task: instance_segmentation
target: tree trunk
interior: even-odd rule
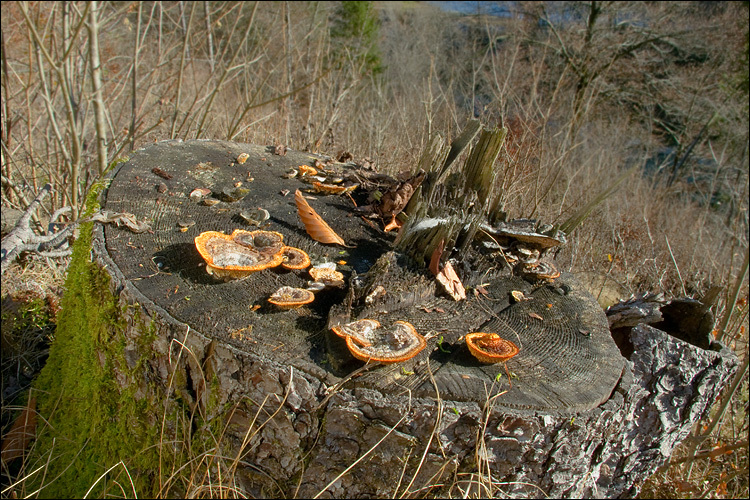
[[[276,156],[272,148],[220,141],[164,141],[134,152],[116,171],[100,202],[105,210],[132,214],[153,229],[140,234],[112,225],[93,225],[92,260],[108,277],[121,327],[110,336],[95,342],[98,361],[120,392],[145,405],[138,418],[157,430],[151,446],[163,450],[180,448],[167,443],[205,443],[207,433],[219,441],[222,455],[234,459],[233,483],[244,495],[355,497],[424,493],[456,495],[470,487],[483,496],[502,492],[516,496],[597,497],[633,496],[710,406],[738,363],[732,353],[703,350],[642,324],[627,334],[631,353],[626,360],[612,338],[605,315],[591,295],[568,273],[551,283],[533,283],[487,268],[481,254],[457,270],[469,292],[467,300],[456,302],[442,293],[431,274],[391,250],[395,235],[378,230],[356,213],[348,196],[316,194],[308,203],[351,247],[324,245],[311,240],[300,220],[291,193],[310,187],[299,179],[281,177],[288,168],[312,163],[319,157],[292,151]],[[314,262],[338,262],[347,285],[318,292],[313,304],[282,312],[266,301],[282,285],[305,287],[310,277],[305,271],[263,270],[243,279],[224,282],[208,274],[193,241],[200,232],[247,229],[239,212],[261,206],[271,214],[265,229],[283,233],[285,244],[305,250]],[[365,364],[350,355],[343,340],[328,329],[334,324],[369,317],[388,325],[397,320],[409,321],[428,339],[426,349],[409,361],[366,369],[353,378],[346,377]],[[472,331],[496,331],[519,345],[521,353],[504,364],[482,365],[469,354],[462,337]],[[195,188],[208,188],[220,198],[239,183],[250,192],[240,199],[206,206],[188,196]],[[159,464],[131,466],[130,474],[149,479],[155,492],[174,481],[164,470]],[[179,412],[196,414],[187,430],[179,428]],[[128,456],[99,456],[107,467]],[[514,303],[510,291],[522,291],[530,300]],[[57,337],[82,335],[64,327]],[[241,152],[250,156],[243,165],[235,161]],[[111,417],[131,422],[133,413]],[[98,429],[91,429],[88,437],[96,443]],[[328,163],[347,175],[347,166]],[[179,452],[170,452],[179,467]],[[385,294],[372,294],[381,285]]]

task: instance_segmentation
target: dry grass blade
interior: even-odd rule
[[[612,195],[615,190],[633,173],[640,168],[640,165],[636,164],[623,172],[614,180],[610,186],[603,190],[574,214],[559,226],[559,229],[567,235],[570,235],[574,229],[580,225],[591,213],[591,212],[605,200]]]
[[[348,247],[344,241],[315,211],[307,202],[300,191],[296,189],[295,194],[295,201],[298,209],[298,213],[305,226],[306,232],[316,241],[329,244],[336,244]]]

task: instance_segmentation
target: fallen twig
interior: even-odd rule
[[[70,255],[71,251],[67,246],[67,236],[72,231],[69,227],[58,233],[49,233],[45,235],[37,235],[31,227],[30,223],[32,216],[38,207],[51,190],[51,186],[48,182],[42,189],[36,197],[29,205],[11,232],[2,239],[1,248],[0,274],[4,274],[10,263],[26,251],[49,257],[58,257]],[[59,208],[54,214],[49,223],[53,223],[54,219],[67,211]]]
[[[46,257],[55,258],[69,256],[72,252],[68,241],[80,223],[91,221],[106,223],[114,223],[119,226],[124,225],[130,230],[136,233],[140,233],[151,230],[149,224],[143,221],[138,221],[134,214],[105,211],[100,211],[93,214],[89,217],[72,222],[58,232],[54,232],[55,222],[61,215],[72,211],[71,207],[63,207],[55,211],[50,220],[47,235],[37,235],[31,227],[30,222],[33,214],[43,200],[51,190],[51,184],[46,184],[25,211],[9,234],[2,239],[1,250],[0,274],[4,274],[10,264],[23,253],[33,253]]]

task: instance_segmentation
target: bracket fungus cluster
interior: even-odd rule
[[[207,231],[202,233],[195,238],[195,244],[198,251],[206,263],[207,272],[221,278],[241,278],[261,270],[281,266],[287,269],[303,269],[310,265],[309,258],[305,252],[297,248],[285,246],[283,242],[283,235],[277,232],[260,230],[248,231],[237,229],[230,235],[214,231]]]
[[[536,221],[527,219],[517,219],[504,223],[500,223],[496,226],[482,225],[483,231],[492,236],[495,247],[499,246],[507,263],[513,266],[517,273],[522,276],[534,280],[553,280],[560,276],[560,273],[551,262],[542,258],[548,250],[566,243],[565,235],[561,231],[556,231],[550,226],[536,228]]]
[[[343,194],[350,193],[359,187],[359,184],[345,179],[334,172],[319,170],[308,165],[301,165],[296,168],[289,169],[282,177],[287,178],[298,178],[302,181],[311,185],[311,191],[315,193],[330,194],[335,194],[339,195]],[[322,163],[319,167],[323,168]]]
[[[413,325],[404,321],[396,321],[389,327],[382,327],[378,321],[369,319],[364,319],[332,327],[337,336],[345,338],[347,346],[354,357],[364,362],[379,362],[385,364],[395,363],[405,361],[417,355],[426,345],[426,339],[417,332]]]
[[[481,362],[486,363],[492,363],[505,362],[517,354],[520,350],[513,342],[503,339],[496,333],[474,332],[465,335],[465,340],[471,354]]]
[[[536,265],[530,266],[524,266],[520,269],[523,276],[530,277],[536,280],[546,280],[550,281],[556,279],[561,275],[560,271],[556,269],[552,262],[546,261],[539,261]]]

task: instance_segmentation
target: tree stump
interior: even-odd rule
[[[284,496],[363,497],[424,493],[451,494],[471,488],[483,496],[501,491],[517,496],[584,497],[633,496],[710,406],[738,363],[732,353],[703,350],[642,324],[628,333],[632,352],[626,360],[612,338],[605,314],[587,291],[567,272],[552,283],[535,284],[476,265],[459,271],[469,291],[467,300],[456,302],[441,292],[432,275],[391,250],[394,236],[357,214],[349,196],[310,193],[309,203],[349,246],[325,245],[311,240],[298,216],[293,193],[312,186],[283,174],[290,168],[325,158],[293,151],[275,155],[274,148],[221,141],[163,141],[136,151],[114,173],[100,200],[104,211],[131,214],[152,229],[139,233],[109,223],[93,225],[92,260],[105,271],[125,326],[106,342],[119,344],[119,351],[97,348],[98,358],[122,392],[148,404],[144,415],[163,435],[154,445],[180,433],[172,416],[181,409],[197,414],[183,441],[209,429],[220,439],[226,457],[237,457],[235,484],[246,495]],[[347,284],[317,292],[314,303],[285,312],[266,301],[281,286],[306,287],[308,272],[268,268],[239,280],[224,281],[208,274],[193,241],[203,231],[252,230],[239,213],[259,208],[271,214],[263,228],[281,233],[285,244],[305,250],[314,262],[336,262]],[[343,340],[328,329],[334,324],[369,317],[386,324],[405,319],[429,340],[420,355],[406,362],[372,367],[349,379],[348,375],[365,365],[351,356]],[[520,353],[505,364],[480,364],[468,351],[462,336],[473,331],[494,331],[519,345]],[[196,188],[208,188],[219,202],[209,206],[189,197]],[[514,303],[510,291],[521,291],[531,299]],[[152,477],[158,473],[143,466],[130,472]],[[328,164],[344,173],[353,165]],[[244,163],[236,161],[242,152],[250,156]],[[238,188],[249,190],[230,201]]]

